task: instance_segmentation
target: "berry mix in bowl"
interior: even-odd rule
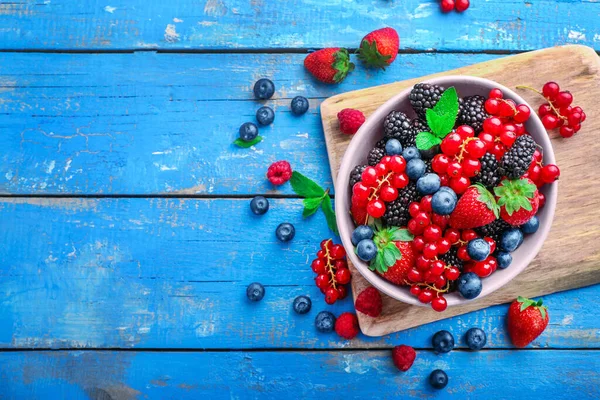
[[[427,305],[440,312],[453,305],[459,305],[494,292],[519,274],[536,256],[549,232],[556,206],[558,170],[549,138],[539,118],[522,98],[509,89],[489,80],[464,76],[448,76],[420,83],[388,100],[364,123],[351,142],[342,161],[337,181],[336,208],[340,235],[349,257],[358,270],[372,285],[397,300],[416,305]]]

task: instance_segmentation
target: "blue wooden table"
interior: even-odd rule
[[[600,399],[600,287],[589,287],[546,297],[552,319],[546,331],[528,349],[514,350],[504,328],[507,306],[499,306],[380,338],[359,337],[349,343],[332,334],[317,334],[312,323],[317,312],[328,309],[337,314],[353,309],[350,299],[328,307],[316,287],[308,264],[322,239],[331,236],[321,213],[302,221],[302,204],[287,185],[274,190],[264,178],[270,162],[287,158],[295,168],[329,188],[332,184],[319,115],[319,102],[333,94],[438,72],[519,52],[568,43],[584,44],[600,50],[600,3],[596,0],[475,0],[467,13],[442,15],[434,0],[161,0],[13,0],[0,2],[0,328],[0,399],[35,399],[258,398],[418,398],[557,399]],[[401,55],[385,73],[357,68],[342,85],[328,86],[317,83],[304,72],[302,62],[309,49],[340,45],[355,49],[365,32],[387,25],[397,28],[401,38]],[[252,97],[251,86],[259,77],[271,77],[278,89],[273,99],[265,102],[276,110],[275,124],[260,131],[266,141],[246,151],[231,146],[240,123],[252,120],[259,105]],[[458,338],[475,325],[488,333],[488,348],[478,353],[467,352],[461,339],[457,350],[439,357],[431,349],[431,335],[446,328]],[[410,372],[400,374],[391,363],[390,348],[401,343],[416,347],[419,356]],[[448,387],[436,394],[425,381],[434,368],[444,368],[451,378]],[[284,220],[296,224],[297,238],[285,246],[275,240],[274,228]],[[249,199],[258,193],[271,197],[271,210],[260,219],[250,214]],[[266,285],[267,295],[261,303],[248,304],[244,287],[254,280]],[[289,112],[290,99],[298,94],[310,98],[310,112],[298,119]],[[294,296],[307,293],[313,300],[313,311],[303,317],[290,309]]]

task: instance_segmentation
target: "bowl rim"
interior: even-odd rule
[[[409,96],[412,85],[391,98],[378,107],[369,117],[354,136],[347,148],[341,161],[337,178],[335,183],[336,193],[335,197],[336,217],[342,242],[352,263],[362,276],[372,285],[382,292],[391,297],[402,302],[418,306],[426,306],[408,292],[407,288],[387,281],[368,269],[367,264],[358,258],[354,251],[354,247],[351,241],[351,234],[354,229],[354,223],[349,213],[341,212],[349,202],[349,172],[355,167],[351,164],[350,155],[359,150],[360,143],[374,130],[376,122],[382,120],[402,98]],[[557,182],[546,186],[546,202],[545,206],[549,211],[546,218],[548,223],[540,224],[540,229],[535,233],[536,239],[518,267],[515,265],[503,270],[504,278],[484,282],[483,289],[479,296],[471,300],[464,299],[455,292],[445,296],[449,307],[471,303],[491,294],[511,281],[528,266],[536,256],[543,245],[549,233],[554,217],[557,199]],[[469,84],[479,84],[487,87],[491,85],[502,90],[505,98],[513,99],[518,104],[527,104],[532,111],[528,123],[534,124],[534,129],[529,131],[542,133],[535,135],[536,142],[544,149],[543,156],[545,164],[556,164],[555,157],[550,139],[540,119],[532,106],[514,91],[490,79],[466,75],[449,75],[440,77],[423,79],[421,82],[449,87],[459,82]]]

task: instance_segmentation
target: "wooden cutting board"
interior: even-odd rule
[[[339,131],[336,115],[343,108],[354,108],[363,111],[367,117],[378,107],[400,91],[431,78],[446,75],[468,75],[488,78],[511,88],[517,85],[527,85],[540,89],[546,81],[556,81],[574,94],[575,104],[583,108],[588,116],[580,132],[570,139],[562,139],[555,130],[550,132],[558,165],[561,169],[556,213],[550,234],[539,254],[528,268],[503,288],[481,299],[465,306],[451,307],[442,313],[433,312],[430,308],[407,305],[384,295],[383,313],[375,319],[358,312],[362,333],[369,336],[379,336],[511,301],[519,295],[533,297],[600,283],[600,148],[600,59],[593,49],[584,46],[570,45],[520,54],[437,74],[346,93],[329,98],[321,104],[321,113],[332,174],[335,181],[341,160],[351,138]],[[353,268],[352,290],[354,297],[370,284]],[[520,94],[536,109],[544,99],[531,91],[520,90]],[[348,188],[335,188],[339,192]],[[396,62],[402,63],[402,56]]]

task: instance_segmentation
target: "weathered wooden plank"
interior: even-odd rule
[[[0,66],[0,193],[23,194],[154,194],[158,193],[219,194],[267,193],[275,190],[264,178],[268,164],[279,159],[287,159],[299,170],[326,186],[332,186],[318,108],[321,99],[342,92],[427,74],[491,59],[493,55],[437,54],[404,55],[384,73],[366,72],[360,68],[340,86],[328,86],[315,82],[302,70],[303,55],[282,55],[155,54],[151,53],[94,55],[9,53],[3,55]],[[252,84],[261,76],[271,76],[278,88],[274,100],[267,102],[276,109],[275,125],[261,130],[266,140],[253,150],[239,149],[231,145],[242,122],[253,119],[259,103],[252,100]],[[289,100],[296,95],[311,97],[311,112],[301,117],[294,117],[289,111]],[[287,184],[278,193],[293,193]]]
[[[308,221],[301,221],[301,202],[297,200],[272,200],[270,212],[260,218],[250,214],[247,200],[145,199],[4,199],[0,203],[1,238],[0,263],[0,347],[9,348],[310,348],[384,347],[404,343],[419,347],[430,347],[430,336],[439,329],[449,329],[459,339],[469,327],[479,326],[488,332],[490,348],[511,347],[503,326],[507,306],[499,306],[380,338],[359,337],[351,342],[341,341],[335,334],[325,335],[316,333],[313,324],[315,313],[328,309],[337,314],[353,309],[350,299],[328,307],[313,281],[314,276],[309,265],[321,240],[331,236],[320,212]],[[600,346],[600,286],[546,297],[552,321],[546,332],[533,343],[535,347],[583,348]],[[283,245],[274,238],[274,228],[282,221],[294,222],[298,234],[291,243]],[[261,303],[249,303],[245,297],[245,286],[254,280],[267,285],[267,295]],[[295,315],[291,308],[293,297],[306,293],[314,300],[312,313],[304,316]]]
[[[466,13],[441,14],[437,0],[370,1],[354,0],[347,1],[333,0],[315,2],[311,0],[291,0],[283,2],[256,0],[183,0],[173,4],[161,1],[130,1],[116,0],[105,2],[68,0],[59,2],[53,1],[33,0],[0,4],[0,23],[3,27],[0,45],[1,49],[112,49],[234,49],[305,48],[335,46],[358,47],[360,39],[369,31],[386,25],[395,27],[400,32],[402,48],[470,51],[475,50],[526,50],[568,43],[578,43],[600,48],[597,21],[600,13],[595,0],[568,0],[508,1],[502,0],[474,1]]]

